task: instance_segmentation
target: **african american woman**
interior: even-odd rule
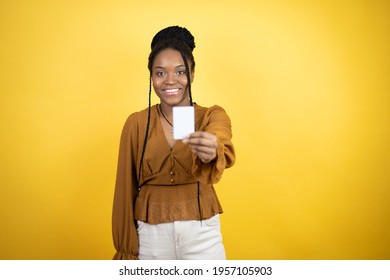
[[[194,78],[195,63],[192,51],[195,47],[194,37],[186,28],[172,26],[159,31],[152,40],[148,66],[150,72],[149,95],[149,105],[147,109],[131,114],[125,123],[121,136],[114,199],[112,221],[113,239],[116,252],[114,259],[167,260],[189,260],[226,259],[220,228],[219,216],[223,211],[213,185],[219,181],[225,169],[231,167],[235,161],[235,154],[232,142],[231,121],[225,111],[220,106],[204,107],[192,102],[191,84]],[[179,106],[193,106],[195,114],[195,131],[182,140],[175,140],[172,133],[173,115],[173,108]],[[159,104],[151,105],[151,86],[160,100]]]

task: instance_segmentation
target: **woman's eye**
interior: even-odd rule
[[[177,74],[180,75],[184,75],[185,73],[185,71],[178,71]]]
[[[160,77],[164,76],[164,72],[157,72],[156,75]]]

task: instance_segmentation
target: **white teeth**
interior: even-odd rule
[[[165,92],[169,93],[173,93],[178,91],[178,89],[167,89],[163,91],[165,91]]]

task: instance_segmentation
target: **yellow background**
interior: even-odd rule
[[[0,259],[111,259],[114,253],[111,237],[111,211],[120,133],[127,115],[147,107],[148,78],[147,59],[151,39],[156,32],[169,25],[184,25],[194,34],[197,46],[194,52],[197,65],[193,89],[194,101],[205,106],[218,104],[224,107],[232,119],[237,161],[216,187],[225,212],[221,217],[225,245],[229,259],[390,259],[390,253],[390,101],[390,2],[385,0],[349,1],[122,1],[116,0],[28,1],[15,0],[0,2],[0,117],[1,129]]]

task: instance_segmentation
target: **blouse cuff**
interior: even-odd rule
[[[116,253],[113,258],[113,260],[138,260],[138,257],[135,255],[127,253],[121,252],[116,252]]]

